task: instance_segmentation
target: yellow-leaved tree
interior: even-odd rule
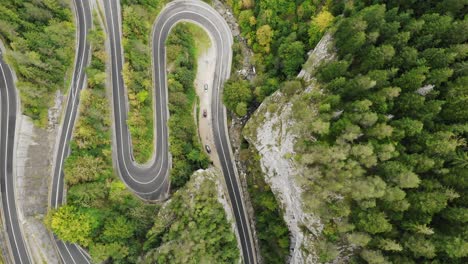
[[[310,37],[309,42],[311,46],[315,46],[320,40],[320,39],[325,31],[332,23],[334,19],[334,16],[325,8],[314,17],[312,19],[311,24],[309,30],[309,35]]]

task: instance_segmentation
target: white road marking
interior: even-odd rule
[[[164,48],[163,44],[161,42],[161,38],[167,23],[174,17],[184,13],[197,15],[207,20],[207,22],[211,24],[218,34],[221,42],[221,54],[218,54],[218,56],[224,56],[224,43],[222,40],[224,39],[218,28],[210,19],[203,15],[192,11],[184,10],[186,11],[180,11],[173,14],[168,18],[164,22],[160,30],[158,37],[158,41],[156,44],[157,47]],[[248,237],[243,238],[250,240],[245,244],[250,244],[251,240],[250,241],[251,236],[250,232],[245,233],[246,223],[245,214],[241,214],[241,208],[244,208],[243,203],[238,201],[236,193],[233,187],[233,198],[237,206],[237,212],[241,221],[240,226],[243,232],[243,234],[247,234]],[[161,171],[163,166],[160,166],[157,173],[155,177],[149,181],[146,182],[140,181],[134,177],[129,171],[125,159],[123,159],[123,165],[129,177],[135,182],[143,185],[152,183],[161,176]],[[167,78],[165,72],[160,70],[161,66],[162,58],[157,61],[158,65],[157,72],[159,88],[162,90],[161,86],[167,91]],[[220,129],[218,121],[214,123],[218,132],[217,134],[219,141],[221,149],[223,160],[226,166],[230,165],[228,164],[228,159],[225,154],[225,150],[222,138],[219,133]],[[217,81],[216,79],[218,92],[215,97],[217,97],[216,104],[216,116],[219,117],[220,115],[219,111],[219,106],[220,96],[219,92],[221,89],[221,79],[218,75]],[[122,112],[120,98],[120,81],[117,79],[116,85],[119,92],[117,93],[118,103],[118,110],[120,115],[119,122],[122,116]],[[113,9],[110,1],[110,8],[112,27],[112,34],[111,34],[114,38],[117,36],[116,32],[115,25],[113,17]],[[115,58],[113,73],[117,70],[117,52],[116,39],[114,39],[114,44],[113,42],[114,49],[113,54]],[[160,120],[163,121],[163,106],[161,98],[158,103],[160,118]],[[172,24],[168,31],[169,32],[171,31],[172,27],[176,25],[179,21],[184,20],[189,20],[196,23],[203,27],[200,22],[190,19],[186,19],[182,18],[179,20]],[[163,144],[162,149],[161,165],[166,157],[165,150],[166,144]],[[227,170],[229,180],[232,186],[234,186],[231,171],[228,166]],[[126,127],[121,124],[120,138],[123,143],[123,129]],[[161,129],[163,135],[167,128],[167,124],[166,123]],[[218,63],[218,74],[222,74],[222,67]],[[202,5],[197,5],[193,4],[203,8],[213,13],[209,9]],[[230,72],[226,70],[225,74],[226,74],[225,78],[228,78]],[[141,194],[150,194],[155,192],[155,191],[144,193],[136,191]],[[124,150],[121,145],[121,152],[123,158],[124,156]],[[246,256],[250,261],[250,250],[247,250],[248,257]],[[228,36],[228,41],[231,45],[232,43],[231,39]],[[127,182],[126,184],[130,189],[134,190]],[[120,30],[118,26],[117,30],[120,38]],[[156,31],[153,31],[153,40],[156,33]],[[160,18],[162,13],[159,13],[158,19]],[[170,3],[175,5],[177,1]],[[154,91],[156,92],[157,88],[153,87]],[[164,86],[162,86],[162,81],[164,81]],[[157,52],[154,49],[152,53]],[[155,100],[154,105],[158,102]],[[226,26],[222,23],[225,28],[226,30]],[[115,77],[120,78],[118,75]],[[126,183],[125,179],[122,180]],[[157,25],[158,21],[157,19],[156,23]],[[163,56],[166,56],[165,52]],[[166,78],[161,78],[164,76]],[[167,171],[165,173],[167,176]],[[159,187],[163,186],[161,184]],[[154,58],[155,54],[153,54]]]
[[[122,115],[121,102],[121,98],[120,76],[118,72],[116,74],[118,63],[117,57],[116,32],[119,33],[119,40],[120,38],[120,23],[117,27],[115,27],[112,3],[114,1],[109,1],[111,17],[110,17],[112,25],[112,32],[110,35],[114,38],[113,47],[114,48],[113,53],[115,60],[111,74],[115,74],[117,81],[114,85],[116,85],[118,93],[117,94],[118,101],[117,108],[119,112],[118,118],[121,125],[120,139],[123,143],[123,130],[128,129],[125,122],[121,122]],[[128,169],[125,158],[123,146],[120,146],[123,160],[123,165],[129,177],[136,183],[144,185],[151,183],[162,176],[166,176],[163,181],[156,190],[147,193],[135,191],[140,194],[151,194],[159,190],[166,182],[169,169],[168,167],[164,174],[161,174],[162,168],[166,158],[167,152],[167,144],[162,144],[161,149],[162,151],[161,164],[155,177],[149,181],[145,182],[135,179]],[[221,52],[218,56],[223,56],[225,48],[224,45],[223,36],[220,32],[218,27],[208,18],[198,13],[191,11],[180,11],[170,16],[164,23],[160,32],[161,32],[158,38],[159,47],[161,47],[161,38],[167,23],[174,17],[184,13],[197,15],[204,18],[207,22],[211,24],[216,31],[221,42],[220,44]],[[245,243],[246,245],[250,243],[251,234],[245,230],[246,220],[240,208],[243,208],[243,203],[238,201],[236,193],[236,188],[233,188],[233,198],[237,207],[237,212],[240,217],[240,224],[243,234],[247,234],[248,237],[243,237],[248,240],[249,243]],[[218,122],[215,122],[218,136],[219,144],[221,149],[223,160],[227,168],[228,177],[232,187],[234,186],[231,171],[229,168],[228,158],[226,157],[224,143],[220,134],[220,127]],[[223,81],[219,75],[223,73],[222,69],[222,65],[218,63],[218,77],[216,80],[217,86],[216,86],[215,96],[219,100],[216,100],[216,118],[220,116],[219,110],[220,106],[219,104],[220,98],[221,85]],[[165,72],[161,73],[161,58],[159,58],[158,62],[158,74],[157,72],[159,88],[164,87],[166,90],[166,95],[168,92],[167,87],[167,77]],[[194,6],[200,7],[208,11],[217,18],[223,20],[219,14],[210,8],[208,8],[202,4],[194,3],[188,3]],[[69,103],[71,99],[74,108],[77,99],[76,96],[79,90],[76,86],[75,90],[71,89],[68,101]],[[174,25],[183,20],[189,20],[204,27],[202,24],[194,20],[181,18],[180,20],[172,24],[168,31],[169,33]],[[163,121],[168,121],[163,119],[163,104],[160,102],[159,107],[160,120]],[[62,170],[65,148],[62,149],[59,172]],[[81,73],[85,56],[82,56],[81,67],[78,72],[78,84],[81,77]],[[168,135],[167,128],[167,123],[160,128],[163,135]],[[69,119],[65,136],[67,139],[68,137],[71,120]],[[229,65],[225,72],[224,78],[226,79],[230,76]],[[232,46],[232,36],[228,35],[227,43]],[[229,29],[225,23],[221,23],[225,30],[229,33]],[[175,1],[166,6],[171,6],[184,1]],[[156,162],[155,158],[156,152],[156,145],[155,147],[155,151],[153,155],[153,162]],[[247,249],[247,259],[250,259],[250,251]],[[56,195],[56,207],[58,203],[58,189]],[[228,60],[230,63],[232,54],[229,53]],[[64,244],[68,252],[70,252],[66,244]],[[127,183],[123,180],[129,188],[133,190]],[[164,52],[164,62],[166,59],[166,55]],[[83,255],[82,249],[78,248],[78,249]],[[86,22],[85,18],[85,29],[87,29]],[[133,165],[138,167],[138,164],[133,163]],[[76,80],[72,78],[72,84]],[[153,88],[156,93],[157,88],[153,87]],[[233,168],[235,169],[235,164],[232,163]],[[156,97],[154,103],[155,105],[157,102]],[[72,259],[76,263],[71,254],[70,255]],[[164,86],[161,85],[163,80],[164,82]],[[73,108],[70,114],[73,115]],[[153,33],[153,40],[154,38],[155,30]],[[160,78],[164,75],[166,78]],[[131,140],[129,140],[129,144],[131,144]],[[159,101],[162,101],[161,97]],[[157,129],[155,131],[156,134]],[[166,106],[167,108],[167,101]]]
[[[77,95],[80,90],[79,85],[82,74],[82,71],[84,66],[85,54],[81,58],[81,62],[78,66],[78,74],[75,79],[75,74],[73,74],[71,86],[69,93],[67,105],[72,104],[71,109],[70,116],[73,116],[74,108],[79,106],[75,104],[78,99]],[[57,178],[57,187],[55,191],[56,196],[56,200],[54,206],[56,208],[58,207],[59,203],[58,199],[59,193],[64,188],[60,188],[60,175],[62,171],[63,161],[65,157],[65,149],[66,143],[64,142],[60,157],[59,167],[58,171],[59,175]],[[79,5],[76,0],[74,0],[76,8],[74,9],[77,20],[79,19],[77,8],[80,8],[83,13],[84,19],[84,26],[85,38],[83,52],[86,53],[86,46],[88,25],[87,24],[86,13],[83,4]],[[66,249],[73,263],[77,263],[74,258],[70,251],[69,246],[67,243],[60,241]],[[72,118],[70,118],[68,121],[65,134],[65,141],[69,136]],[[76,36],[79,42],[79,36],[82,32],[81,27],[79,22],[76,22],[78,29],[76,32]],[[78,59],[79,46],[78,46],[75,57],[75,61],[79,60]],[[63,261],[65,261],[62,254],[58,248],[59,252]],[[90,263],[87,258],[83,256],[87,263]]]
[[[13,240],[16,247],[17,253],[19,257],[21,263],[23,263],[23,261],[21,257],[21,254],[18,249],[18,244],[13,225],[10,208],[8,184],[7,163],[7,159],[8,141],[9,121],[9,117],[10,103],[8,99],[6,100],[7,104],[6,105],[7,113],[6,117],[7,117],[6,123],[5,144],[5,158],[4,156],[5,166],[4,170],[5,176],[5,180],[6,200],[7,204],[8,216],[10,223],[13,236]],[[0,69],[4,78],[3,78],[5,85],[6,94],[6,98],[9,98],[8,85],[2,63],[0,63]],[[23,243],[24,245],[24,240],[22,237]],[[20,234],[21,236],[21,232],[20,230]]]
[[[71,116],[73,113],[73,109],[75,106],[76,97],[74,96],[73,89],[79,90],[78,86],[82,72],[83,65],[85,56],[83,55],[81,59],[81,66],[78,71],[77,85],[73,85],[72,81],[72,86],[70,92],[69,101],[68,99],[67,106],[70,101],[70,100],[73,96],[72,104],[72,108],[70,114]],[[63,162],[63,161],[65,157],[65,141],[62,149],[61,152],[61,156],[59,164],[59,175],[62,170]],[[65,135],[65,140],[68,137],[71,123],[71,117],[68,121],[67,127]],[[61,189],[57,187],[61,184],[57,183],[55,208],[57,208],[58,202],[58,194],[60,190]],[[85,17],[84,18],[84,28],[85,32],[87,32],[87,28],[86,17]],[[84,15],[85,16],[85,12],[83,5],[81,5],[81,8]],[[86,46],[86,39],[87,34],[85,34],[85,41],[84,45]],[[78,27],[79,30],[80,28],[79,23],[77,23]],[[76,2],[76,0],[73,1],[75,1],[75,5],[78,6]],[[84,51],[85,52],[86,51],[86,47],[85,46]],[[76,14],[76,15],[78,19],[78,14]],[[57,178],[60,179],[60,176]],[[75,12],[77,13],[76,9]]]

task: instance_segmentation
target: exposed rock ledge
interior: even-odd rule
[[[300,165],[290,158],[294,151],[294,144],[297,136],[293,129],[295,123],[292,117],[292,107],[296,97],[289,98],[279,90],[263,102],[245,126],[243,133],[245,137],[257,150],[261,156],[261,167],[266,176],[265,178],[284,210],[284,218],[291,232],[291,248],[290,263],[318,263],[318,258],[313,250],[315,237],[321,233],[323,226],[319,218],[310,213],[304,212],[302,205],[302,191],[298,178],[301,178],[302,171]],[[302,93],[309,93],[314,87],[313,73],[320,63],[333,59],[334,55],[329,50],[332,39],[330,34],[326,34],[313,51],[309,53],[309,59],[298,77],[311,84]]]

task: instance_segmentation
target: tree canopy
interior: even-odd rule
[[[68,1],[33,1],[3,0],[0,9],[0,37],[7,46],[6,59],[9,65],[13,67],[18,77],[17,87],[20,92],[23,113],[30,116],[37,125],[45,127],[48,121],[48,108],[52,106],[54,96],[57,91],[65,92],[68,81],[63,81],[70,79],[70,67],[74,59],[75,29],[72,13]]]

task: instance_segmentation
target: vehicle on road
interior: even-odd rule
[[[205,108],[203,111],[203,117],[206,118],[207,116],[207,111]]]
[[[207,153],[211,153],[211,147],[210,149],[209,145],[205,145],[205,151],[206,149]]]
[[[208,84],[204,84],[204,91],[207,92],[208,90]]]

